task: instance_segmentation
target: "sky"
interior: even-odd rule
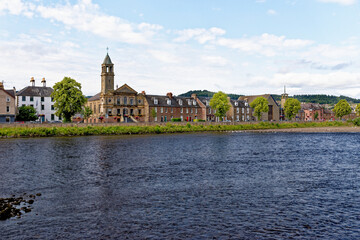
[[[81,83],[83,93],[89,97],[100,92],[100,83],[101,65],[108,51],[114,65],[115,75],[115,85],[121,86],[126,83],[138,92],[144,91],[148,94],[165,95],[168,91],[176,95],[192,90],[206,90],[247,95],[266,94],[282,94],[285,85],[288,94],[317,94],[342,95],[360,98],[360,0],[175,0],[60,0],[56,1],[44,0],[0,0],[0,81],[4,81],[5,89],[14,87],[18,90],[30,85],[30,78],[34,77],[37,85],[41,86],[41,79],[45,76],[48,86],[52,86],[66,77],[70,77]]]

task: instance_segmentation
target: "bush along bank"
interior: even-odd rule
[[[63,136],[77,136],[100,135],[116,135],[139,134],[149,134],[172,133],[194,132],[231,131],[259,130],[264,129],[274,129],[297,128],[326,127],[330,127],[353,126],[354,123],[337,121],[331,122],[305,122],[299,123],[295,122],[283,123],[278,123],[264,122],[247,124],[231,125],[210,124],[210,125],[198,123],[194,124],[188,123],[184,125],[168,123],[166,125],[134,126],[89,126],[50,127],[35,127],[31,128],[25,127],[8,127],[0,128],[0,137],[4,138],[13,137],[40,137]]]

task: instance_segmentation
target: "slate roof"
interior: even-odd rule
[[[247,99],[247,101],[249,104],[257,98],[259,97],[263,97],[267,99],[272,98],[276,105],[279,106],[279,105],[271,94],[262,94],[264,95],[260,95],[246,96],[241,96],[240,95],[239,100],[243,100]]]
[[[14,98],[15,98],[15,91],[13,89],[7,90],[4,89],[4,91],[8,93],[8,94]]]
[[[190,97],[177,97],[173,96],[172,98],[167,97],[169,96],[153,95],[145,95],[146,100],[148,103],[150,107],[180,107],[191,108],[189,107],[196,108],[200,108],[199,104],[196,102],[196,100]],[[171,100],[171,104],[169,105],[167,102],[169,98]],[[155,104],[154,101],[156,99],[158,100],[158,104]],[[182,102],[182,105],[180,105],[179,100],[183,101]],[[193,101],[195,101],[197,105],[193,105]],[[188,100],[190,100],[190,105],[188,101]]]
[[[50,97],[50,96],[53,91],[54,90],[50,87],[44,87],[28,86],[19,91],[16,95],[19,96],[33,96],[46,97]]]
[[[100,93],[101,95],[100,91],[99,93],[89,98],[88,101],[95,101],[100,99]]]
[[[108,54],[107,54],[103,62],[103,64],[105,64],[109,65],[113,64]]]
[[[241,100],[236,100],[230,99],[230,103],[231,103],[233,107],[240,107],[242,108],[247,107],[245,105],[245,101]],[[235,104],[236,101],[238,104],[237,106]]]
[[[322,108],[323,107],[319,104],[315,103],[302,103],[301,105],[301,109],[310,110],[310,109],[315,110],[321,110]]]

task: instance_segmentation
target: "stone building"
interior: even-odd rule
[[[227,120],[234,122],[239,122],[250,121],[252,118],[252,111],[249,105],[246,101],[238,100],[233,100],[229,98],[228,98],[231,105],[230,109],[227,113]]]
[[[41,82],[43,86],[35,86],[35,79],[32,77],[30,81],[31,85],[24,88],[17,93],[16,96],[17,107],[26,106],[30,106],[34,107],[39,117],[39,122],[61,121],[61,118],[55,115],[56,110],[54,108],[54,102],[51,96],[53,89],[50,87],[46,87],[46,81],[44,77]]]
[[[114,66],[110,58],[109,54],[107,54],[101,66],[101,92],[88,99],[86,106],[90,107],[92,109],[93,113],[90,118],[85,121],[90,123],[109,122],[132,122],[145,121],[145,116],[144,103],[145,99],[144,95],[139,93],[126,84],[114,90]]]
[[[4,89],[4,86],[2,82],[0,82],[0,123],[8,122],[8,123],[13,122],[15,121],[16,107],[15,93],[16,94],[15,88],[13,89],[8,90]]]
[[[280,107],[274,98],[271,94],[266,94],[262,95],[248,96],[243,96],[239,97],[239,100],[243,100],[249,103],[250,105],[256,98],[261,97],[263,97],[268,100],[269,111],[266,113],[262,113],[261,120],[270,121],[279,121],[280,119]],[[252,120],[256,120],[255,119],[252,112]]]

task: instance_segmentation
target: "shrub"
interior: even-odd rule
[[[181,118],[172,118],[171,121],[174,122],[181,122]]]
[[[359,126],[360,126],[360,117],[357,118],[353,120],[354,125]]]

